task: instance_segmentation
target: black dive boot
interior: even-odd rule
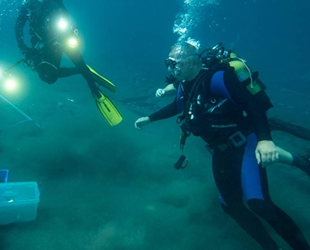
[[[310,159],[307,157],[303,155],[294,155],[293,153],[293,161],[292,165],[298,168],[303,171],[310,177]]]

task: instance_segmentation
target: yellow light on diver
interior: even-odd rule
[[[78,47],[78,40],[75,38],[73,37],[68,40],[68,44],[70,48],[74,48]]]
[[[67,19],[61,18],[58,23],[58,28],[62,31],[66,30],[68,27],[68,21],[66,20]]]

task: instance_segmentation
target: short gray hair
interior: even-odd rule
[[[175,44],[174,44],[171,49],[172,52],[184,58],[185,57],[193,56],[197,55],[198,57],[199,53],[199,48],[187,42],[179,42]]]

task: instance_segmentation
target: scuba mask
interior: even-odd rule
[[[170,57],[165,60],[165,63],[169,73],[171,73],[167,76],[166,77],[166,81],[168,84],[173,83],[176,81],[178,75],[182,74],[181,73],[180,69],[175,66],[180,62],[181,59],[178,60],[172,57]]]
[[[185,57],[184,58],[176,59],[172,57],[168,57],[165,61],[166,66],[170,74],[166,77],[166,81],[168,84],[173,83],[177,80],[177,77],[181,75],[184,72],[177,66],[181,61],[185,61],[191,58],[197,57],[201,58],[201,54],[193,54]],[[179,79],[182,80],[186,80],[184,79]]]
[[[167,68],[169,69],[167,70],[174,69],[175,69],[176,66],[179,61],[179,60],[174,59],[173,57],[168,57],[170,58],[165,59],[165,63]]]

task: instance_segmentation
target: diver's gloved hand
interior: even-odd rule
[[[166,93],[167,92],[163,89],[158,89],[155,94],[156,97],[163,97]]]
[[[149,118],[150,117],[142,117],[138,119],[135,123],[135,128],[138,129],[142,129],[142,127],[147,125],[151,122]]]

